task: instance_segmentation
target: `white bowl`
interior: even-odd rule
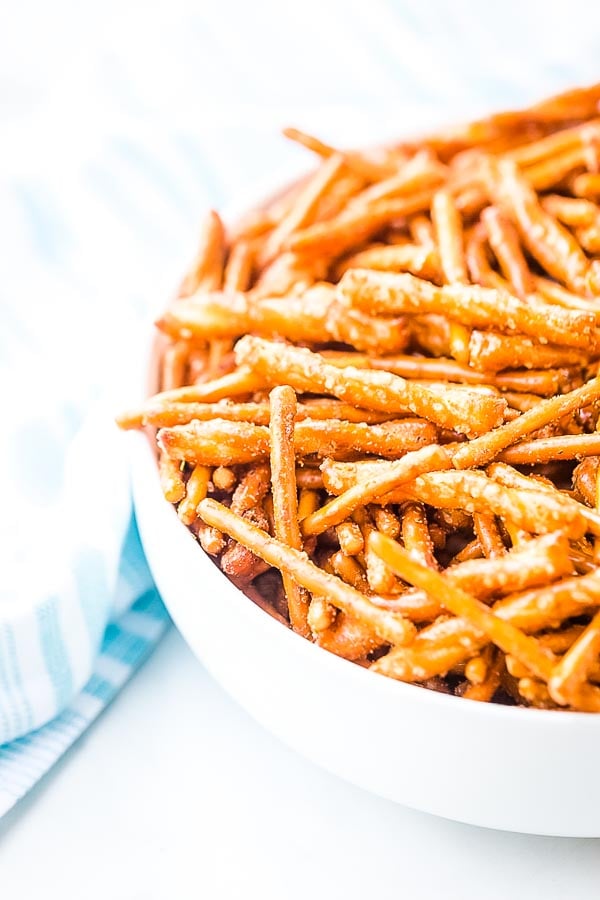
[[[195,654],[226,690],[258,721],[287,744],[326,769],[366,789],[407,806],[468,823],[506,830],[550,835],[600,837],[600,780],[597,775],[600,752],[600,715],[526,709],[475,702],[438,693],[377,675],[311,644],[270,617],[227,580],[186,529],[161,494],[154,455],[146,439],[138,434],[132,441],[134,498],[141,538],[153,576],[172,618]]]

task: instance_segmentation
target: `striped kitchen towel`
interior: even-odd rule
[[[130,522],[121,554],[116,591],[127,610],[106,627],[99,655],[95,661],[92,674],[82,690],[57,717],[48,724],[0,747],[0,816],[7,812],[56,762],[98,716],[150,653],[168,626],[169,618],[152,582],[143,554],[134,518]],[[5,691],[17,675],[14,652],[7,652],[8,644],[5,628],[0,630],[0,683]],[[22,697],[19,706],[13,707],[13,716],[22,715],[24,730],[31,720],[26,697]],[[61,651],[58,647],[53,651],[57,660]],[[59,671],[54,677],[64,677]]]

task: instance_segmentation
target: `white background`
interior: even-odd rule
[[[127,359],[138,352],[140,321],[177,280],[193,248],[195,228],[205,205],[237,204],[265,178],[277,177],[300,165],[301,154],[277,138],[279,127],[295,123],[332,140],[366,142],[504,106],[523,104],[554,91],[600,77],[600,14],[594,2],[394,2],[390,0],[274,2],[167,2],[0,1],[0,362],[15,369],[12,378],[56,383],[57,395],[83,410],[89,396],[128,368]],[[223,695],[173,633],[113,707],[33,794],[0,824],[0,892],[10,900],[35,898],[141,900],[208,898],[391,898],[468,900],[596,898],[599,892],[600,848],[597,842],[509,836],[447,823],[395,807],[327,776],[274,742]],[[62,552],[59,523],[46,537]]]

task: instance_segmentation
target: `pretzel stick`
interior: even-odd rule
[[[456,616],[464,618],[476,630],[478,635],[483,634],[483,640],[490,640],[506,653],[510,653],[526,665],[538,677],[547,682],[551,675],[555,657],[551,652],[540,647],[537,641],[524,633],[509,622],[498,618],[480,601],[454,585],[440,574],[415,562],[398,544],[385,536],[375,532],[370,537],[370,542],[373,549],[400,578],[414,584],[429,593],[442,597],[443,605]]]
[[[368,157],[364,153],[349,151],[340,151],[314,137],[294,128],[285,128],[282,133],[289,139],[301,144],[318,155],[326,159],[337,154],[342,154],[347,165],[363,178],[368,181],[378,181],[392,175],[396,169],[398,163],[391,160],[377,161]],[[399,157],[398,162],[403,158]]]
[[[335,354],[325,350],[322,355],[335,365],[350,365],[360,368],[369,368],[391,372],[407,378],[440,384],[446,381],[459,383],[460,387],[471,386],[481,386],[488,390],[493,385],[504,391],[530,392],[534,390],[543,396],[563,392],[575,378],[574,370],[567,368],[523,371],[519,370],[506,370],[497,374],[479,371],[450,359],[441,358],[433,359],[417,356],[394,355],[377,358],[358,353]],[[516,351],[526,352],[528,338],[502,335],[502,340],[507,342],[508,349],[512,345]],[[568,359],[583,361],[585,357],[582,351],[561,347],[556,349]],[[479,342],[487,355],[488,340],[493,350],[493,333],[486,332],[484,341],[474,338],[473,346],[477,355]],[[532,348],[548,346],[534,343]]]
[[[501,654],[496,652],[489,665],[484,679],[478,683],[470,684],[465,690],[463,694],[463,698],[482,702],[490,702],[500,686],[504,664],[504,660]],[[475,659],[481,659],[480,656]]]
[[[472,230],[466,241],[465,256],[471,281],[486,288],[506,291],[510,291],[510,285],[503,277],[492,268],[490,256],[487,231],[483,223],[478,222]]]
[[[512,163],[505,161],[499,161],[490,174],[490,188],[497,202],[513,220],[527,249],[547,272],[576,292],[587,293],[590,288],[589,278],[590,264],[576,240],[555,218],[542,208],[533,189]]]
[[[233,470],[227,467],[221,466],[215,468],[212,475],[213,484],[215,488],[228,492],[232,491],[236,484],[237,478]]]
[[[192,471],[188,479],[186,486],[186,493],[179,505],[178,510],[179,517],[184,524],[189,525],[193,522],[197,514],[196,510],[200,501],[206,497],[211,471],[208,467],[197,465]]]
[[[318,343],[328,339],[352,344],[360,349],[381,353],[397,352],[407,345],[408,333],[404,319],[382,322],[357,310],[349,310],[336,301],[332,290],[314,288],[301,297],[271,298],[252,298],[248,295],[215,293],[181,302],[165,312],[156,324],[164,332],[174,337],[204,341],[209,338],[234,338],[251,331],[268,337],[281,336],[294,341]]]
[[[459,448],[453,456],[453,465],[458,468],[466,468],[484,465],[492,460],[503,450],[540,428],[596,401],[600,396],[600,377],[596,377],[580,387],[567,394],[542,401],[535,407],[524,413],[517,419],[473,440]]]
[[[411,196],[423,190],[440,184],[446,176],[448,169],[427,151],[421,150],[401,165],[396,173],[367,187],[355,196],[349,205],[350,209],[368,206],[393,198]]]
[[[337,616],[335,622],[328,628],[317,633],[316,642],[325,649],[347,659],[357,660],[381,646],[382,642],[372,630],[365,628],[364,624],[357,618],[349,614],[340,612]]]
[[[491,559],[503,556],[506,552],[506,548],[503,542],[494,516],[484,513],[473,513],[473,524],[475,533],[483,550],[486,557]]]
[[[597,456],[600,452],[600,433],[590,434],[560,435],[552,437],[522,442],[512,446],[500,453],[497,458],[513,465],[528,465],[537,464],[554,460],[564,460],[577,459],[588,456]]]
[[[162,490],[166,500],[171,503],[176,503],[184,498],[186,490],[179,461],[173,459],[164,453],[159,453],[159,476]]]
[[[274,517],[274,535],[280,541],[297,550],[302,550],[302,542],[298,521],[298,505],[295,475],[294,420],[296,410],[296,397],[293,389],[286,386],[274,387],[270,394],[271,423],[269,428],[271,447],[270,453],[272,494]],[[284,571],[282,576],[291,624],[295,631],[306,637],[310,635],[310,629],[307,622],[307,614],[309,598],[304,590]]]
[[[443,427],[454,427],[466,433],[484,433],[500,421],[506,406],[503,400],[495,398],[477,398],[476,406],[466,392],[445,391],[443,395],[410,383],[399,377],[386,373],[356,370],[351,367],[339,369],[325,362],[322,357],[306,349],[271,343],[263,339],[246,336],[236,343],[236,356],[238,363],[250,366],[252,370],[269,379],[271,383],[288,383],[298,391],[318,392],[333,395],[346,402],[369,409],[411,411]]]
[[[457,282],[468,283],[467,268],[464,253],[464,242],[462,220],[449,191],[445,190],[437,190],[432,199],[431,214],[442,272],[446,281],[450,283]]]
[[[585,683],[594,664],[597,664],[600,651],[600,612],[597,612],[590,623],[580,635],[557,664],[548,683],[548,690],[553,700],[559,704],[577,706],[579,702],[579,692]]]
[[[284,244],[291,234],[315,220],[319,204],[325,194],[339,176],[345,164],[344,155],[335,153],[326,159],[301,188],[289,210],[268,237],[259,255],[260,264],[265,265],[273,260],[280,252]]]
[[[554,194],[545,196],[541,202],[544,209],[565,224],[574,227],[583,227],[594,225],[598,220],[600,212],[596,204],[586,199],[572,198]]]
[[[528,183],[538,191],[544,191],[556,187],[575,172],[585,166],[588,153],[585,147],[578,147],[563,153],[557,154],[530,166],[523,173]]]
[[[484,682],[488,672],[492,649],[490,644],[478,655],[473,657],[466,663],[464,671],[465,677],[472,685],[478,685]]]
[[[177,341],[166,348],[163,358],[161,386],[164,391],[178,388],[185,383],[185,378],[187,362],[190,349],[189,344],[185,341]]]
[[[587,142],[586,136],[592,129],[596,129],[600,123],[596,119],[557,132],[507,152],[505,156],[520,166],[527,166],[556,155],[570,150],[579,148]]]
[[[158,402],[154,397],[136,411],[132,411],[116,419],[122,429],[142,428],[148,425],[156,427],[167,427],[188,423],[195,419],[202,421],[209,421],[216,418],[237,421],[251,422],[258,425],[268,425],[270,418],[269,404],[265,402],[252,402],[238,403],[232,402],[206,403],[162,401]],[[394,414],[366,410],[330,399],[317,399],[298,404],[296,416],[297,420],[309,419],[318,420],[337,419],[354,423],[379,424],[395,419]]]
[[[498,208],[492,206],[487,208],[482,212],[481,217],[486,229],[490,245],[497,258],[504,276],[510,284],[516,296],[523,300],[533,291],[534,287],[532,277],[522,251],[517,233],[510,220],[504,217]]]
[[[507,597],[496,603],[494,609],[496,614],[513,622],[522,629],[532,633],[547,628],[557,628],[565,619],[587,613],[600,604],[600,573],[596,570],[587,575],[569,578],[555,584]]]
[[[600,461],[600,457],[589,457],[581,462],[574,470],[573,475],[573,485],[589,506],[595,507],[597,499],[597,483]]]
[[[450,283],[468,283],[468,278],[464,247],[464,238],[462,220],[450,192],[446,190],[437,190],[432,200],[431,213],[442,272],[445,280]],[[469,329],[457,322],[450,322],[450,351],[452,356],[460,362],[468,362]]]
[[[294,434],[294,442],[297,453],[302,456],[313,454],[335,457],[354,451],[395,458],[433,444],[437,433],[430,423],[417,419],[404,419],[373,425],[335,420],[318,420],[304,419],[297,423]],[[158,438],[159,446],[175,458],[204,465],[233,465],[247,463],[267,457],[269,453],[269,433],[266,427],[246,422],[223,419],[213,419],[209,421],[192,420],[189,424],[159,429]]]
[[[588,198],[600,199],[600,174],[594,173],[585,173],[576,176],[573,180],[571,185],[573,192],[576,196]]]
[[[339,275],[351,268],[362,268],[396,272],[402,272],[407,271],[424,278],[435,280],[439,279],[439,260],[435,247],[423,245],[406,243],[399,245],[373,245],[346,258],[338,269]]]
[[[318,491],[304,486],[299,483],[306,480],[300,477],[302,473],[307,475],[311,470],[300,470],[296,469],[296,481],[300,488],[300,492],[298,502],[298,521],[300,522],[314,511],[320,507],[320,499]],[[319,487],[322,487],[322,480],[320,480]],[[320,477],[320,472],[317,473]]]
[[[434,554],[434,550],[429,531],[426,513],[422,504],[413,502],[404,505],[402,511],[402,539],[404,547],[411,557],[422,564],[438,570],[439,566]]]
[[[302,521],[302,531],[304,535],[323,533],[328,528],[341,522],[358,508],[376,500],[404,482],[413,480],[416,475],[428,470],[448,468],[452,463],[443,448],[434,445],[408,454],[402,459],[393,461],[385,471],[380,469],[359,483],[355,484],[347,490],[339,491],[340,495]]]
[[[371,506],[369,511],[373,517],[377,529],[383,533],[393,538],[397,538],[401,531],[401,524],[397,516],[388,508],[376,506]]]
[[[572,499],[559,494],[555,497],[543,490],[523,492],[502,486],[478,471],[430,471],[372,498],[369,502],[396,503],[409,499],[417,500],[441,509],[456,509],[497,515],[511,521],[518,527],[532,533],[547,533],[558,528],[568,527],[574,538],[580,537],[586,530],[600,531],[600,518]],[[341,463],[328,460],[321,467],[326,488],[331,493],[343,495],[352,488],[357,494],[365,481],[377,478],[379,483],[392,474],[394,462],[380,461],[353,463]]]
[[[227,292],[238,292],[248,290],[251,279],[254,260],[254,255],[252,246],[248,241],[240,240],[232,246],[225,269],[223,279],[223,289]]]
[[[534,276],[534,282],[537,293],[550,302],[568,309],[579,309],[593,314],[596,318],[596,323],[600,322],[600,311],[594,301],[580,296],[569,291],[561,285],[546,278],[539,276]]]
[[[501,327],[555,343],[587,349],[595,327],[595,315],[577,310],[567,310],[531,297],[525,302],[505,292],[480,287],[456,284],[439,287],[407,273],[398,274],[356,269],[345,273],[338,287],[339,296],[349,304],[383,315],[431,313],[446,315],[464,323],[478,327]]]
[[[433,191],[430,187],[413,194],[386,199],[370,204],[362,204],[342,213],[338,216],[325,222],[317,223],[290,236],[286,244],[287,248],[303,254],[311,254],[317,252],[330,256],[338,255],[360,244],[394,219],[425,210],[429,207]]]
[[[332,555],[331,560],[332,570],[347,583],[364,594],[368,593],[369,587],[365,571],[359,563],[352,557],[347,556],[343,552],[339,551]]]
[[[532,338],[516,335],[506,335],[491,331],[472,330],[469,344],[469,365],[483,372],[494,372],[520,366],[530,369],[538,368],[543,369],[565,366],[583,366],[587,358],[583,350],[551,344],[540,344]]]
[[[576,229],[575,236],[585,251],[592,255],[596,255],[600,253],[600,225],[596,222],[594,225],[584,228]]]
[[[322,597],[315,596],[311,600],[307,615],[307,620],[313,636],[325,631],[331,627],[336,620],[337,610]]]
[[[336,526],[336,532],[340,546],[341,551],[347,556],[354,556],[360,553],[364,550],[364,540],[359,526],[354,521],[345,521]]]
[[[315,492],[321,490],[323,487],[323,482],[322,475],[319,469],[315,469],[310,467],[308,468],[298,468],[296,472],[296,478],[298,487],[303,491],[305,490]],[[309,511],[305,514],[308,515]]]
[[[225,236],[222,222],[218,214],[211,210],[202,225],[199,246],[196,257],[179,290],[179,297],[185,298],[200,290],[217,290],[221,285],[225,252]]]
[[[215,501],[206,498],[199,506],[199,514],[203,520],[229,535],[268,563],[293,576],[298,583],[312,593],[325,596],[337,608],[353,615],[383,641],[401,645],[411,640],[415,632],[414,626],[400,615],[383,611],[374,606],[366,597],[335,576],[327,573],[312,563],[303,552],[288,547]]]
[[[418,214],[411,217],[408,223],[408,228],[412,238],[415,242],[431,249],[435,249],[435,237],[432,223],[426,215]]]
[[[233,495],[231,505],[232,510],[240,515],[257,507],[266,495],[270,485],[270,476],[269,467],[265,464],[257,464],[250,467],[241,479]]]
[[[478,539],[474,539],[467,544],[450,560],[450,564],[453,565],[467,561],[478,560],[485,556]]]

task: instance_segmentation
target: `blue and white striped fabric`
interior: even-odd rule
[[[9,810],[52,766],[97,717],[147,657],[168,626],[169,618],[155,589],[144,561],[135,522],[132,518],[121,557],[116,591],[122,602],[128,602],[128,609],[109,624],[104,633],[99,655],[94,660],[92,673],[84,687],[73,699],[67,691],[73,683],[62,667],[49,669],[56,680],[53,685],[61,694],[61,705],[68,701],[67,707],[48,724],[0,747],[0,816]],[[13,715],[21,714],[24,730],[31,720],[32,711],[24,697],[19,704],[12,707]],[[59,641],[52,629],[47,629],[47,640],[53,641],[47,652],[57,661],[62,659]],[[11,653],[6,653],[3,676],[10,665]],[[32,705],[36,703],[37,694],[31,694]],[[6,633],[3,647],[6,651]],[[8,679],[1,684],[6,688]]]
[[[277,138],[280,127],[292,123],[347,145],[379,140],[501,107],[521,105],[574,84],[598,80],[600,13],[582,0],[555,2],[484,4],[471,0],[416,2],[409,0],[304,0],[300,3],[163,0],[140,6],[126,0],[108,0],[98,5],[34,1],[11,5],[0,30],[0,323],[0,376],[3,387],[0,453],[0,546],[3,552],[0,591],[0,778],[0,815],[17,800],[89,724],[149,652],[166,626],[167,618],[154,592],[131,523],[124,439],[111,424],[111,414],[137,399],[150,315],[170,292],[194,250],[194,232],[204,207],[234,204],[240,210],[265,180],[278,182],[307,164],[305,154]]]

